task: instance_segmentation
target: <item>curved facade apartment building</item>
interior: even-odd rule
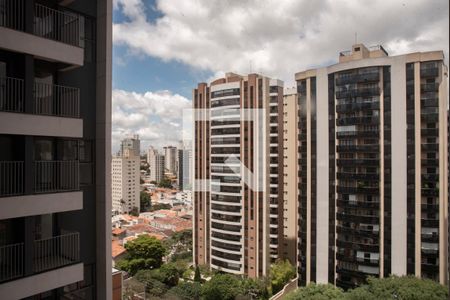
[[[110,192],[111,178],[111,63],[112,1],[60,1],[4,0],[0,3],[0,299],[112,299],[111,272],[111,196]]]
[[[299,283],[304,285],[312,281],[323,283],[329,282],[345,288],[353,287],[364,282],[367,276],[385,277],[391,274],[401,275],[410,274],[435,280],[444,284],[448,283],[447,262],[448,223],[447,150],[447,69],[442,51],[413,53],[390,57],[382,47],[367,48],[361,44],[355,44],[351,51],[340,53],[339,63],[328,67],[296,73],[299,111],[298,169],[299,179],[299,258],[298,263]]]
[[[208,264],[212,268],[235,274],[243,274],[253,277],[265,275],[271,262],[280,256],[283,236],[282,184],[283,148],[282,142],[283,118],[282,110],[283,92],[283,83],[257,74],[251,74],[244,76],[228,73],[226,77],[214,81],[209,85],[201,82],[193,93],[193,102],[195,110],[194,147],[194,264]]]

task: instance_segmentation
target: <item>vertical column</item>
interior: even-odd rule
[[[34,30],[34,14],[35,0],[25,0],[27,1],[23,1],[24,7],[24,28],[25,32],[30,33],[32,34]]]
[[[439,282],[444,285],[448,284],[448,243],[448,164],[448,149],[447,145],[448,141],[447,106],[447,98],[448,92],[447,87],[446,68],[442,63],[439,68],[440,72],[439,79],[440,84],[439,87],[439,267]]]
[[[33,268],[34,238],[34,232],[35,228],[34,223],[35,217],[33,216],[31,217],[25,217],[24,220],[24,275],[27,276],[33,274]]]
[[[420,86],[420,62],[416,62],[414,65],[414,124],[415,133],[414,131],[415,163],[415,236],[415,276],[421,277],[421,196],[421,127],[421,104],[420,99],[421,95]]]
[[[307,141],[307,218],[306,222],[307,230],[306,237],[307,241],[306,250],[306,285],[310,283],[311,279],[311,183],[312,185],[311,178],[311,120],[311,79],[307,77],[306,84],[306,111]]]
[[[380,107],[379,113],[380,117],[380,126],[379,130],[380,134],[379,142],[380,156],[380,182],[379,189],[380,193],[379,222],[380,229],[379,244],[379,249],[380,253],[379,258],[379,274],[380,278],[384,278],[384,211],[385,207],[384,202],[384,165],[384,87],[383,68],[379,68],[380,78],[380,91],[381,91],[379,99]]]
[[[320,182],[316,183],[316,235],[316,283],[328,283],[328,273],[329,263],[328,259],[329,249],[329,163],[329,146],[328,105],[328,73],[326,68],[317,69],[316,89],[317,93],[316,102],[317,125],[316,126],[317,133],[316,144],[317,153],[316,162],[317,178],[320,178]]]
[[[392,215],[391,222],[391,270],[392,274],[401,276],[406,274],[407,262],[407,165],[406,104],[406,82],[405,57],[399,57],[397,58],[392,58],[393,61],[391,69],[391,85],[392,89],[391,98],[391,112],[392,116],[391,145],[392,152],[391,157],[392,166],[391,185],[392,189],[391,210]]]

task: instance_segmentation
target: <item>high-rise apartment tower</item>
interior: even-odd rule
[[[0,5],[0,299],[111,299],[111,196],[110,192],[111,134],[111,66],[112,0],[84,1],[63,1],[1,0]]]
[[[298,167],[299,181],[299,283],[329,282],[345,288],[361,284],[368,276],[385,277],[390,274],[403,275],[409,274],[432,279],[444,284],[448,283],[447,270],[448,201],[447,176],[447,69],[442,51],[412,53],[392,57],[380,46],[368,48],[361,44],[355,44],[350,51],[340,53],[337,65],[296,73],[299,113]]]
[[[244,274],[251,277],[255,277],[267,275],[270,262],[279,257],[282,252],[283,192],[281,180],[283,176],[282,136],[283,130],[283,82],[255,74],[245,76],[229,73],[225,77],[214,81],[209,85],[201,82],[193,92],[193,104],[195,109],[194,140],[194,181],[194,263],[199,264],[209,264],[212,268],[235,274]]]

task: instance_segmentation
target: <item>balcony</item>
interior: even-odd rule
[[[18,195],[22,195],[24,192],[24,161],[0,161],[0,197],[5,197]]]
[[[20,243],[12,244],[0,247],[0,282],[4,282],[27,276],[31,276],[35,274],[40,273],[59,268],[80,262],[79,233],[75,232],[46,239],[36,240],[32,243],[33,252],[31,261],[32,265],[27,267],[25,261],[25,243]],[[28,268],[29,274],[25,273]]]
[[[356,74],[342,74],[337,78],[336,79],[336,85],[338,86],[353,83],[379,82],[379,74],[377,71],[376,73]]]
[[[364,144],[366,145],[360,144],[362,145],[337,145],[337,152],[379,152],[379,145],[377,144]]]
[[[338,126],[357,125],[378,125],[380,121],[379,117],[375,116],[368,116],[364,117],[338,117],[336,121],[336,125]]]
[[[437,82],[433,82],[435,83],[427,83],[421,84],[421,92],[438,92],[439,88],[439,83]]]
[[[337,166],[343,166],[341,167],[350,166],[354,167],[363,166],[377,166],[380,164],[380,160],[378,159],[339,159],[341,158],[337,159]]]
[[[340,104],[336,105],[336,112],[339,113],[348,113],[356,111],[378,110],[379,110],[379,102],[373,102],[371,103],[358,103],[344,104]]]
[[[337,91],[335,95],[337,99],[348,98],[364,97],[377,96],[380,94],[380,90],[377,86],[377,88],[365,88],[353,89],[347,90]]]
[[[437,77],[439,73],[439,70],[437,66],[435,67],[425,68],[420,70],[420,76],[424,78]]]
[[[337,172],[337,179],[342,180],[367,180],[374,181],[380,180],[380,174],[376,173],[359,173],[341,172]]]
[[[24,80],[16,78],[6,77],[0,78],[0,134],[47,136],[72,137],[82,137],[83,123],[80,117],[80,92],[78,88],[69,87],[60,85],[34,82],[31,100],[24,97],[26,93]]]
[[[31,113],[38,115],[47,115],[63,117],[76,118],[80,118],[80,92],[78,88],[69,87],[60,85],[34,82],[32,104],[33,109]],[[25,95],[24,80],[10,77],[0,78],[0,111],[11,112],[17,112],[21,113],[25,112]]]
[[[37,161],[34,163],[35,169],[34,193],[54,193],[59,192],[79,190],[79,161]]]
[[[32,163],[33,175],[28,188],[25,179],[25,162],[21,161],[0,161],[0,205],[2,208],[0,211],[0,220],[5,219],[60,212],[78,210],[83,208],[83,194],[79,187],[79,165],[78,161],[36,161]]]
[[[40,4],[35,4],[33,10],[33,15],[29,17],[24,14],[30,4],[23,0],[3,0],[0,4],[0,36],[4,37],[0,42],[0,48],[8,49],[12,51],[25,53],[55,61],[82,66],[84,57],[82,34],[79,29],[83,27],[82,20],[79,15],[72,12],[54,9]],[[33,48],[28,46],[33,44]]]

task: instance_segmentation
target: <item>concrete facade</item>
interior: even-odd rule
[[[302,286],[310,282],[331,283],[346,288],[362,284],[368,276],[386,277],[390,274],[401,275],[412,274],[447,284],[448,197],[447,164],[447,68],[443,63],[443,53],[439,51],[416,53],[390,57],[381,46],[369,48],[357,43],[350,51],[341,53],[337,65],[296,73],[297,89],[299,96],[299,159],[298,163],[299,183],[299,282]]]
[[[112,292],[111,277],[111,191],[111,88],[112,0],[87,1],[18,1],[4,1],[0,15],[0,146],[0,237],[0,255],[7,255],[8,259],[0,256],[0,293],[2,299],[37,298],[55,299],[79,297],[83,295],[88,299],[111,299]]]
[[[193,92],[193,101],[196,117],[194,125],[194,185],[193,189],[194,201],[194,264],[209,264],[211,268],[234,274],[242,274],[253,278],[267,275],[271,262],[283,255],[283,160],[282,152],[283,118],[283,83],[257,74],[242,76],[228,72],[225,77],[213,81],[208,85],[201,82]]]

